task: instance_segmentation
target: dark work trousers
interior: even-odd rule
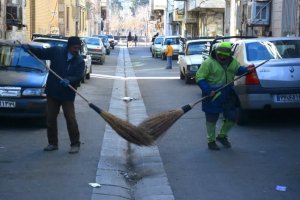
[[[71,142],[71,146],[76,145],[80,145],[80,143],[79,139],[80,135],[77,122],[76,119],[74,103],[73,101],[60,101],[56,99],[51,97],[47,97],[47,109],[48,107],[47,116],[47,129],[48,143],[54,145],[58,145],[58,136],[57,119],[60,109],[61,106],[66,120],[69,137]]]

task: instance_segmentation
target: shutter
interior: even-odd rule
[[[282,31],[283,35],[295,35],[296,31],[296,18],[297,0],[285,0],[283,1],[282,14]]]

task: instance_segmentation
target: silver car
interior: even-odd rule
[[[89,54],[91,55],[92,59],[92,61],[99,62],[100,65],[104,64],[105,60],[106,52],[106,50],[103,43],[101,38],[95,37],[85,37],[85,41],[87,45],[88,53]]]
[[[266,60],[270,59],[267,63],[256,69],[255,72],[240,79],[235,82],[235,87],[240,103],[238,123],[242,125],[246,122],[247,116],[247,110],[277,109],[300,108],[300,37],[270,37],[268,38],[261,38],[238,40],[233,46],[233,55],[242,65],[247,66],[251,64],[257,65]]]

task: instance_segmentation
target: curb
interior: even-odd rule
[[[122,138],[108,125],[106,125],[100,157],[96,174],[96,182],[102,185],[100,188],[93,188],[91,200],[101,200],[99,199],[114,200],[134,199],[139,200],[173,200],[175,199],[167,178],[157,146],[147,147],[141,147],[129,143]],[[132,124],[138,124],[147,117],[145,106],[136,79],[115,79],[110,104],[109,112],[123,119],[127,119]],[[128,48],[120,48],[115,77],[135,77],[135,75],[128,52]],[[129,102],[124,102],[121,98],[126,96],[135,98]]]

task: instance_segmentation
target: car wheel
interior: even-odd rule
[[[81,83],[85,83],[86,76],[86,72],[87,68],[86,66],[84,73],[84,76],[82,78]]]
[[[248,115],[245,109],[244,111],[242,108],[238,108],[237,115],[237,124],[241,126],[246,125],[246,123],[248,119]]]
[[[103,65],[104,62],[103,59],[100,58],[99,60],[99,64],[102,65]]]
[[[183,80],[185,79],[185,77],[184,73],[180,70],[180,79]]]
[[[86,79],[90,79],[90,75],[92,72],[92,64],[90,67],[90,70],[88,74],[86,74]]]
[[[37,123],[38,127],[43,128],[47,128],[47,117],[42,117],[37,119]]]
[[[192,78],[186,75],[185,76],[185,83],[187,84],[191,84],[193,81],[193,79],[190,79]]]

